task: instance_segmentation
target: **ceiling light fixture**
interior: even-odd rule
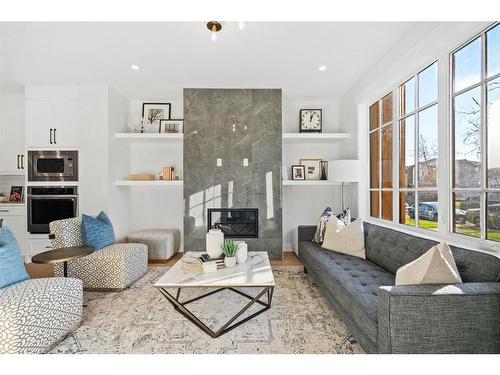
[[[245,28],[245,22],[241,21],[239,21],[238,23],[238,27],[241,31],[242,30]]]
[[[131,67],[132,70],[139,70],[140,68],[138,65],[134,64],[132,64]]]
[[[324,71],[328,68],[327,67],[326,65],[322,65],[318,67],[318,70],[320,71]]]
[[[210,21],[207,23],[207,27],[211,32],[211,40],[215,42],[217,39],[217,34],[222,28],[222,24],[216,21]]]

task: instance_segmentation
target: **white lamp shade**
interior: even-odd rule
[[[359,171],[360,167],[359,160],[332,160],[328,162],[328,180],[335,182],[360,182],[360,173]]]

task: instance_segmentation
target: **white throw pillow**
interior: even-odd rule
[[[350,255],[364,259],[366,259],[366,256],[364,242],[363,223],[362,219],[358,219],[347,226],[338,219],[339,218],[333,217],[326,225],[326,229],[322,248],[345,254]]]
[[[433,247],[424,254],[415,260],[399,268],[396,273],[396,285],[438,284],[451,284],[462,283],[453,255],[446,241],[441,243]]]

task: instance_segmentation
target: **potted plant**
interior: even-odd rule
[[[226,240],[221,247],[223,252],[225,256],[224,261],[224,265],[228,268],[234,267],[236,264],[236,253],[238,248],[238,244],[233,240]]]

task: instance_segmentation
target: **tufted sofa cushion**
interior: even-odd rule
[[[372,262],[355,257],[323,249],[310,241],[301,241],[300,254],[309,271],[320,279],[328,291],[332,293],[350,316],[351,315],[375,346],[376,346],[378,330],[377,291],[378,287],[394,285],[394,276],[382,268]]]
[[[403,233],[398,231],[364,222],[365,246],[367,259],[389,271],[395,274],[399,268],[413,261],[425,253],[433,246],[437,245],[439,242]],[[450,246],[461,277],[463,282],[493,282],[498,280],[500,276],[500,258],[484,253]]]

